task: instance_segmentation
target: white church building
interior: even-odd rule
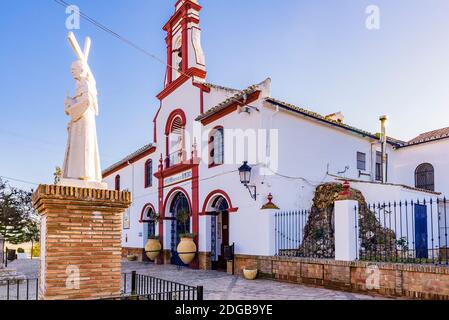
[[[158,263],[180,264],[175,252],[179,235],[187,225],[189,232],[194,233],[199,254],[190,267],[203,269],[218,268],[224,264],[223,247],[235,243],[235,254],[270,256],[275,254],[272,228],[275,209],[266,205],[271,202],[282,211],[310,208],[316,187],[327,182],[349,180],[352,187],[361,191],[369,202],[403,200],[407,198],[443,197],[449,195],[449,127],[423,134],[410,141],[402,141],[356,128],[346,123],[341,113],[324,116],[274,98],[270,89],[271,79],[242,89],[232,89],[206,82],[206,61],[201,42],[200,15],[201,6],[195,0],[177,0],[175,12],[165,25],[167,53],[167,70],[163,88],[157,96],[161,104],[154,119],[154,140],[105,170],[102,176],[111,189],[132,191],[133,205],[124,216],[122,245],[124,256],[133,253],[144,259],[144,247],[150,235],[158,235],[164,250]],[[190,221],[185,225],[177,219],[177,214],[186,209],[190,214]],[[242,181],[239,170],[251,169],[250,181]],[[148,217],[158,212],[162,222],[155,225]]]

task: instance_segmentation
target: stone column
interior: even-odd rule
[[[338,261],[355,261],[358,257],[358,247],[359,249],[358,240],[357,228],[358,222],[358,201],[350,200],[340,200],[335,202],[335,259]]]
[[[39,298],[45,300],[54,300],[65,299],[69,300],[106,298],[120,295],[121,287],[121,250],[123,213],[130,205],[132,200],[130,192],[123,192],[50,185],[40,185],[33,196],[33,205],[41,216],[41,242],[40,279]]]

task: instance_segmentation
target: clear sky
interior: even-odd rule
[[[449,126],[449,0],[243,0],[199,0],[203,8],[201,15],[203,49],[206,54],[209,82],[237,88],[242,88],[272,77],[272,96],[324,114],[342,110],[348,123],[373,132],[378,132],[378,117],[382,114],[390,115],[389,135],[406,140],[422,132]],[[66,11],[52,0],[0,0],[0,175],[38,183],[51,183],[55,166],[62,165],[66,141],[67,118],[63,111],[63,102],[67,91],[73,93],[74,83],[69,71],[75,57],[66,39]],[[80,29],[75,32],[79,40],[90,34],[93,42],[90,63],[97,80],[101,116],[96,120],[103,169],[152,140],[152,121],[159,104],[155,96],[162,88],[166,67],[82,20]],[[72,0],[84,12],[158,56],[165,59],[165,35],[161,28],[173,12],[176,0]],[[367,5],[377,5],[380,10],[380,30],[368,30],[365,26]],[[25,188],[33,185],[14,183]]]

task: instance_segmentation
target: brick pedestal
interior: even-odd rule
[[[33,196],[33,205],[42,217],[41,229],[40,291],[39,295],[40,299],[46,300],[69,299],[97,299],[120,295],[121,285],[121,249],[122,227],[122,214],[131,205],[131,193],[123,192],[48,185],[40,185]]]

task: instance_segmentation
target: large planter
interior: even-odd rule
[[[155,260],[159,255],[161,251],[162,247],[161,243],[156,239],[149,239],[145,246],[145,251],[147,256],[151,261],[155,261]]]
[[[191,263],[194,259],[197,251],[197,247],[193,239],[189,237],[182,237],[180,242],[177,248],[177,252],[182,262],[187,265]]]
[[[256,279],[258,274],[258,270],[256,269],[244,269],[243,272],[244,278],[247,280],[254,280]]]

